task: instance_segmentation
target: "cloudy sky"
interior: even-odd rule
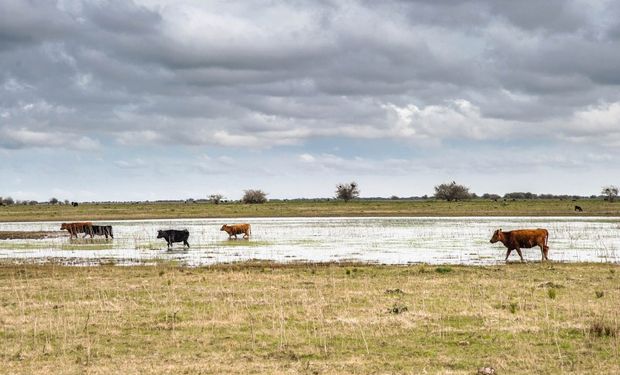
[[[456,180],[477,193],[520,191],[596,195],[603,185],[620,182],[620,2],[599,0],[444,0],[379,1],[311,0],[212,0],[0,0],[0,195],[23,199],[118,200],[200,198],[216,192],[237,200],[246,188],[261,188],[273,198],[331,197],[338,182],[358,181],[363,196],[404,196],[432,194],[434,184]]]

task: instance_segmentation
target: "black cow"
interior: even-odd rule
[[[95,235],[105,236],[106,239],[108,239],[108,236],[112,238],[114,238],[113,234],[112,227],[111,225],[92,225],[92,233]]]
[[[80,205],[76,202],[71,202],[71,204],[73,207],[77,207]]]
[[[574,211],[579,212],[583,212],[583,211],[582,207],[581,207],[577,205],[574,206]]]
[[[186,229],[182,230],[159,230],[158,233],[157,238],[164,238],[167,242],[169,250],[174,242],[183,242],[184,246],[191,247],[187,241],[189,236],[189,231]]]

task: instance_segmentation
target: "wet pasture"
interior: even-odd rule
[[[620,218],[611,217],[461,217],[399,218],[273,218],[152,220],[95,222],[102,225],[113,225],[115,238],[107,240],[103,237],[71,239],[67,236],[39,239],[18,239],[0,240],[0,259],[30,262],[55,261],[68,264],[85,265],[104,263],[128,264],[147,263],[160,260],[175,261],[192,266],[257,259],[284,262],[300,261],[307,262],[356,261],[389,264],[427,263],[432,264],[471,264],[475,265],[503,263],[505,249],[501,243],[489,244],[494,229],[545,228],[549,230],[549,256],[552,261],[571,262],[620,262]],[[189,229],[191,249],[184,248],[178,243],[168,251],[165,241],[156,237],[158,229]],[[38,222],[34,223],[0,223],[0,231],[57,231],[61,227],[59,222]],[[223,223],[248,222],[252,224],[252,237],[248,240],[228,240],[227,234],[219,230]],[[526,261],[539,261],[541,256],[539,248],[523,250]],[[518,255],[514,251],[509,260],[518,261]]]

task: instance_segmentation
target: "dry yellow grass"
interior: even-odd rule
[[[45,374],[242,373],[330,374],[335,373],[434,373],[471,374],[484,365],[493,367],[500,373],[544,374],[561,373],[620,373],[620,337],[618,311],[620,304],[620,270],[617,265],[571,264],[515,264],[490,267],[380,266],[356,265],[282,265],[255,263],[192,269],[166,264],[149,267],[69,267],[54,265],[0,265],[0,371],[13,374]]]

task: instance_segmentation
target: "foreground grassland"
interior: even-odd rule
[[[0,265],[0,368],[7,374],[44,374],[241,373],[329,374],[334,373],[433,373],[474,374],[481,366],[492,366],[499,373],[542,374],[569,373],[620,374],[620,333],[618,311],[620,304],[620,267],[614,265],[572,264],[514,264],[491,267],[378,266],[358,265],[280,265],[254,263],[191,269],[168,265],[145,267],[68,267],[53,265]]]
[[[256,205],[246,205],[239,203],[229,203],[216,205],[207,203],[146,203],[82,204],[78,207],[63,205],[58,206],[44,205],[29,206],[17,205],[0,207],[0,222],[19,221],[40,221],[49,220],[68,221],[93,220],[179,218],[262,217],[315,217],[338,216],[574,216],[578,215],[597,216],[620,216],[620,202],[611,203],[600,200],[588,200],[574,201],[564,200],[541,200],[503,201],[475,200],[460,202],[450,202],[430,200],[410,201],[403,200],[393,201],[352,201],[347,203],[336,201],[277,201]],[[581,206],[585,212],[579,213],[573,212],[576,204]]]

